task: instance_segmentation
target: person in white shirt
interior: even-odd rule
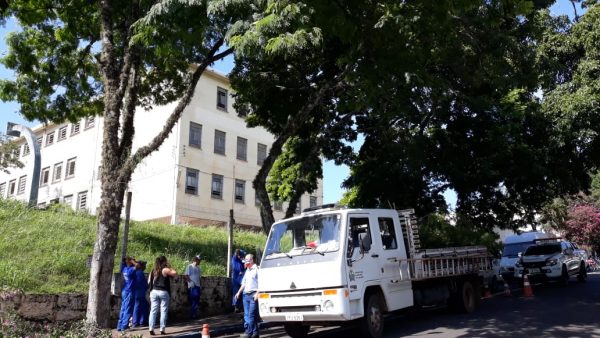
[[[242,293],[243,295],[244,317],[244,323],[245,333],[240,337],[245,338],[259,338],[258,323],[258,301],[257,303],[258,295],[258,267],[254,261],[254,256],[251,254],[247,254],[244,261],[246,269],[240,289],[235,295],[235,299],[238,299]]]
[[[200,279],[201,275],[201,270],[200,266],[201,256],[197,255],[192,259],[192,263],[187,266],[184,277],[188,284],[188,298],[191,306],[190,315],[191,319],[199,318],[199,307],[201,291]]]

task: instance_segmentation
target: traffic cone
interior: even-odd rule
[[[506,297],[507,295],[507,297],[511,296],[511,293],[510,288],[507,282],[505,280],[504,282],[504,293]]]
[[[484,283],[484,294],[483,298],[485,299],[490,298],[492,298],[492,295],[488,285],[488,283]]]
[[[529,298],[534,297],[533,291],[527,275],[525,275],[524,278],[524,284],[523,293],[523,297]]]
[[[203,324],[201,336],[201,338],[210,338],[209,325],[207,324]]]

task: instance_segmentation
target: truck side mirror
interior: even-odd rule
[[[362,252],[367,252],[370,250],[372,242],[371,243],[371,238],[368,233],[364,232],[366,233],[360,233],[359,236],[359,243],[361,251]]]

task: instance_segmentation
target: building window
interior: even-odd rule
[[[46,146],[49,146],[53,144],[54,142],[54,132],[47,134],[46,137]]]
[[[245,181],[236,179],[235,182],[235,202],[242,203],[244,203],[245,199]]]
[[[217,108],[221,110],[227,111],[227,104],[228,92],[225,88],[217,87]]]
[[[17,194],[19,195],[24,193],[25,191],[26,184],[26,180],[27,176],[25,175],[26,176],[22,176],[19,178]]]
[[[47,168],[42,169],[40,177],[40,186],[48,185],[50,172],[50,167],[45,167]]]
[[[186,171],[186,180],[185,193],[197,195],[198,193],[198,187],[199,171],[194,169],[187,168]]]
[[[79,133],[80,131],[80,122],[76,122],[71,125],[71,135],[75,135]]]
[[[201,148],[202,125],[192,122],[190,122],[189,133],[189,146],[199,148]]]
[[[216,130],[215,129],[214,146],[214,153],[219,154],[225,155],[226,135],[226,133],[222,131]]]
[[[259,143],[258,142],[257,151],[257,163],[258,165],[262,165],[267,156],[267,146],[263,144]]]
[[[237,141],[237,159],[245,161],[247,160],[247,139],[238,136]]]
[[[5,197],[6,187],[6,183],[2,183],[1,185],[0,183],[0,198],[4,198]]]
[[[59,181],[62,177],[62,162],[54,165],[54,169],[53,182],[55,182]]]
[[[95,123],[95,117],[96,116],[86,117],[85,122],[84,129],[86,129],[86,130],[94,127]]]
[[[9,196],[13,196],[15,194],[16,186],[16,180],[11,180],[9,183],[9,187],[8,194]]]
[[[66,195],[65,197],[64,195],[63,203],[67,205],[72,208],[72,205],[73,195]]]
[[[87,205],[87,191],[83,191],[83,192],[78,193],[77,204],[77,210],[85,210]]]
[[[65,178],[70,178],[74,177],[75,173],[76,163],[76,158],[72,158],[67,161],[67,166],[65,176]]]
[[[274,201],[274,209],[277,211],[282,211],[283,209],[283,203],[280,201]]]
[[[38,147],[41,148],[41,147],[43,143],[43,136],[41,136],[37,138]]]
[[[61,141],[66,139],[67,135],[67,126],[64,126],[60,128],[58,132],[58,141]]]
[[[317,197],[315,196],[310,196],[309,207],[311,207],[312,208],[317,206]]]
[[[211,197],[213,198],[222,199],[223,193],[223,176],[214,174],[212,176],[211,193]]]
[[[30,154],[30,148],[28,144],[29,143],[25,143],[23,146],[22,156],[24,157]]]

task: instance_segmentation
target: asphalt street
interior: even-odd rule
[[[447,338],[460,337],[600,337],[600,273],[589,273],[588,282],[578,283],[575,278],[571,278],[569,285],[565,287],[554,285],[533,285],[534,298],[523,298],[520,291],[514,291],[511,296],[497,295],[490,299],[483,299],[480,306],[473,314],[464,314],[454,313],[446,309],[412,311],[390,315],[385,324],[384,338],[409,337]],[[334,338],[361,337],[355,327],[345,327],[343,328],[313,328],[308,337],[323,337]],[[261,331],[261,337],[287,337],[282,327],[275,327]],[[239,333],[222,337],[239,337]]]

